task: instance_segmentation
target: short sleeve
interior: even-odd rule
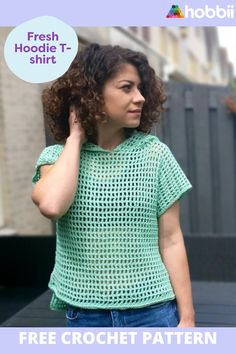
[[[158,181],[157,204],[157,215],[158,217],[162,214],[175,202],[183,197],[186,192],[192,188],[191,184],[175,158],[167,145],[163,144],[162,146],[163,148],[158,169]]]
[[[35,170],[32,180],[33,186],[40,178],[40,167],[44,165],[49,165],[54,164],[59,157],[62,151],[63,151],[64,145],[61,145],[57,144],[55,145],[49,146],[44,149],[40,155],[37,161],[35,166]]]

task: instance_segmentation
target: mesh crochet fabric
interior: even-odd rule
[[[136,131],[134,134],[111,151],[102,148],[95,144],[87,142],[82,146],[80,161],[80,168],[77,191],[73,202],[67,213],[57,221],[56,229],[57,237],[55,266],[50,278],[49,286],[53,293],[51,308],[57,310],[66,308],[68,304],[84,308],[116,309],[137,308],[175,298],[167,271],[162,261],[158,247],[158,218],[177,200],[181,198],[192,186],[168,147],[155,136]],[[32,180],[35,184],[40,178],[40,166],[54,163],[63,151],[64,145],[53,145],[44,149],[39,158],[36,165],[36,170]]]

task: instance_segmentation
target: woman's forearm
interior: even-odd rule
[[[176,296],[180,318],[180,324],[184,327],[190,327],[194,326],[194,317],[195,317],[192,298],[192,293],[190,277],[188,264],[186,252],[184,243],[183,239],[182,235],[178,235],[172,238],[178,241],[171,243],[165,248],[161,249],[161,253],[163,261],[168,271],[173,289]]]
[[[68,137],[64,148],[59,158],[46,174],[42,176],[35,186],[32,193],[32,198],[34,202],[39,208],[43,215],[51,219],[56,219],[65,214],[71,205],[74,199],[77,188],[80,161],[81,141],[77,136],[72,134]]]

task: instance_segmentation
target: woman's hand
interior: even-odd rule
[[[180,320],[180,321],[177,327],[184,328],[188,328],[195,327],[195,323],[194,320]]]
[[[80,142],[81,145],[87,140],[85,132],[85,130],[83,129],[79,119],[76,113],[76,111],[74,107],[71,107],[70,112],[69,118],[69,122],[70,136],[76,137]]]
[[[184,328],[195,327],[195,312],[193,308],[191,311],[189,311],[181,316],[181,313],[180,316],[180,321],[177,327]]]

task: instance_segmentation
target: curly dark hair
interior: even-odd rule
[[[69,124],[68,119],[71,106],[74,106],[82,126],[85,130],[87,139],[92,142],[96,142],[97,138],[97,122],[102,122],[105,114],[101,112],[104,104],[102,93],[105,82],[116,74],[123,64],[131,64],[137,68],[141,81],[141,92],[145,99],[141,117],[140,124],[137,128],[124,128],[127,137],[131,135],[133,130],[143,131],[149,133],[154,122],[160,122],[160,114],[163,110],[163,104],[166,98],[161,80],[157,77],[153,68],[151,68],[145,55],[135,51],[118,46],[91,44],[82,51],[79,51],[68,70],[64,75],[59,78],[49,87],[43,90],[42,95],[42,99],[44,114],[46,122],[54,136],[55,141],[60,142],[64,142],[69,135]]]

